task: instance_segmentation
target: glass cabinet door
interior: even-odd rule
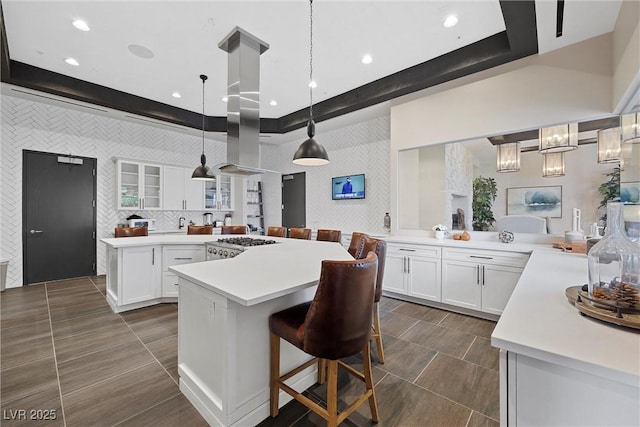
[[[161,209],[161,166],[144,165],[144,190],[143,209]]]
[[[124,209],[139,209],[141,205],[139,196],[140,190],[139,185],[140,179],[139,164],[121,162],[119,170],[120,180],[119,208]]]
[[[215,181],[205,181],[205,210],[218,210],[217,184],[217,180]]]
[[[228,176],[218,176],[219,183],[220,201],[220,210],[233,210],[232,197],[232,177]]]

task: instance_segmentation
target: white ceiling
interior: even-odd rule
[[[237,25],[271,45],[261,57],[261,117],[277,118],[306,107],[309,103],[309,3],[303,0],[275,1],[91,1],[34,1],[2,0],[10,59],[196,112],[202,112],[202,84],[198,75],[207,74],[205,114],[226,117],[226,104],[220,100],[227,91],[227,56],[217,45]],[[313,91],[315,103],[506,30],[498,0],[452,1],[348,1],[316,0],[313,4],[313,66],[318,88]],[[555,37],[556,0],[536,0],[539,49],[543,53],[614,30],[621,0],[587,1],[569,0],[565,2],[564,34],[560,39]],[[133,55],[127,47],[132,44],[144,46],[154,52],[154,57],[147,60]],[[442,24],[448,13],[456,13],[460,21],[454,28],[444,28]],[[70,24],[75,19],[84,19],[92,29],[88,32],[79,31]],[[374,61],[367,66],[360,62],[364,53],[370,53]],[[81,66],[75,67],[63,62],[66,57],[76,58]],[[180,100],[171,96],[173,90],[182,93]],[[277,100],[278,106],[269,105],[271,100]]]

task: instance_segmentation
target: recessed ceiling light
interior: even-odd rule
[[[75,66],[79,66],[79,62],[76,59],[72,58],[66,58],[65,61],[67,64]]]
[[[175,98],[181,98],[181,94],[178,92],[173,92],[172,95]]]
[[[128,46],[128,50],[134,55],[141,58],[145,59],[149,59],[154,57],[154,52],[149,49],[143,46],[139,45],[132,44]]]
[[[309,87],[312,88],[317,88],[317,83],[315,81],[311,81],[309,84]]]
[[[78,19],[72,22],[72,25],[79,30],[84,31],[90,31],[90,28],[86,22],[82,20]]]
[[[364,64],[368,64],[372,63],[372,59],[371,55],[367,54],[366,54],[362,57],[361,62]]]
[[[277,101],[273,100],[271,100],[270,103],[271,106],[276,106],[278,105]]]
[[[446,28],[450,28],[454,26],[458,23],[458,18],[456,15],[452,14],[450,15],[448,15],[445,19],[443,25]]]
[[[226,103],[227,101],[228,103],[228,98],[229,97],[225,96],[222,98],[222,101]]]

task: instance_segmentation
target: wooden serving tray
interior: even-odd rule
[[[586,298],[581,298],[578,302],[578,296],[584,296],[588,297],[588,293],[583,291],[581,286],[573,286],[566,289],[565,293],[570,303],[576,307],[581,314],[600,320],[617,325],[638,330],[640,333],[640,313],[622,313],[620,318],[616,312],[602,307],[590,301]]]
[[[564,252],[569,251],[573,253],[579,253],[586,254],[587,250],[586,245],[586,241],[579,241],[570,243],[566,243],[563,241],[552,241],[552,247],[560,249]]]

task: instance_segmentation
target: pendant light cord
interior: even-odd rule
[[[310,78],[309,85],[310,107],[310,120],[313,120],[313,99],[312,101],[313,81],[313,0],[310,0]]]
[[[202,154],[204,154],[205,150],[204,143],[205,145],[205,129],[204,131],[205,123],[205,82],[207,78],[207,76],[203,75],[199,76],[201,77],[203,83],[202,90]]]

